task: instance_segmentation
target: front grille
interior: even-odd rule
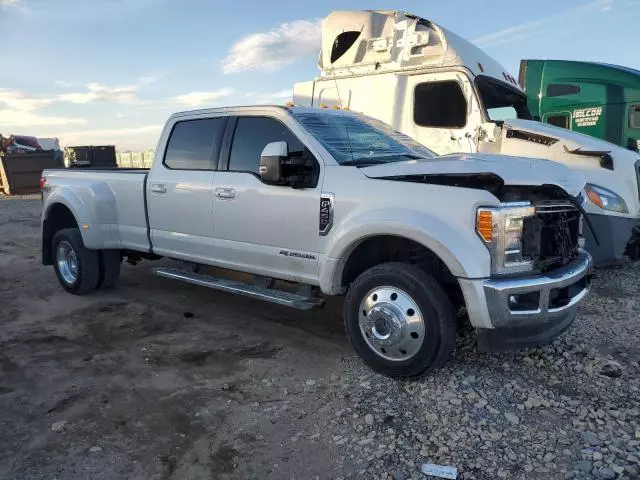
[[[522,243],[523,254],[526,258],[534,261],[534,268],[542,272],[550,271],[571,262],[578,255],[581,213],[573,204],[566,202],[548,201],[535,204],[535,215],[524,220]]]

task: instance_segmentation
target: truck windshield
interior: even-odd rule
[[[404,161],[410,159],[433,158],[435,154],[409,137],[394,130],[382,122],[365,116],[349,112],[342,114],[318,112],[298,111],[293,110],[293,115],[332,155],[340,165],[364,166],[381,163]]]
[[[481,100],[491,121],[498,122],[513,118],[526,119],[530,120],[532,117],[527,105],[525,94],[504,82],[491,78],[479,76],[476,80],[476,85]]]

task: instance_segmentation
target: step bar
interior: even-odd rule
[[[324,303],[324,299],[313,297],[308,297],[294,293],[253,285],[231,280],[173,268],[158,267],[153,269],[153,273],[161,277],[177,280],[213,289],[237,294],[289,307],[300,310],[308,310],[321,307]]]

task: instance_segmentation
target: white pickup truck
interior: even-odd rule
[[[322,306],[320,295],[345,295],[344,314],[346,329],[356,350],[371,367],[391,376],[414,376],[445,363],[455,347],[456,312],[464,306],[482,347],[488,350],[546,343],[570,325],[590,285],[591,258],[581,247],[582,180],[563,165],[542,160],[513,158],[507,162],[492,154],[437,155],[381,122],[355,113],[298,107],[257,106],[206,110],[174,114],[168,121],[160,138],[152,170],[48,170],[43,173],[42,255],[44,265],[53,265],[60,283],[69,293],[80,294],[115,285],[122,260],[165,257],[182,261],[181,268],[155,267],[157,275],[303,309]],[[242,283],[223,276],[212,277],[199,270],[199,266],[214,266],[255,275],[255,282]]]

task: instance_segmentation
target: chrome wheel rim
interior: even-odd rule
[[[390,361],[402,361],[410,359],[417,354],[424,341],[425,329],[424,321],[421,310],[411,296],[402,290],[391,286],[381,286],[373,289],[366,294],[360,305],[359,314],[359,322],[360,330],[368,346],[379,356]]]
[[[58,243],[57,250],[56,259],[59,273],[65,283],[71,285],[77,281],[79,272],[77,256],[71,244],[65,240]]]

